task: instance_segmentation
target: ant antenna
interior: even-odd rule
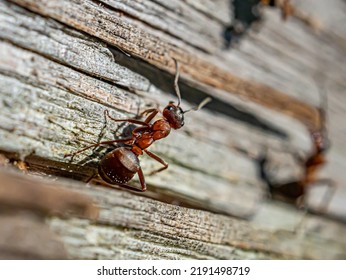
[[[198,106],[194,107],[191,108],[183,112],[184,113],[186,113],[190,111],[195,111],[199,110],[212,100],[210,97],[208,97],[204,99]]]
[[[328,107],[328,103],[327,92],[325,87],[323,84],[323,86],[324,87],[319,89],[320,95],[320,105],[319,109],[320,117],[320,129],[322,130],[326,130],[326,117],[327,119],[326,112]]]
[[[322,131],[326,131],[326,121],[327,117],[326,114],[328,107],[328,101],[327,92],[326,88],[325,81],[322,81],[318,80],[318,77],[314,77],[315,83],[318,87],[319,96],[320,100],[320,104],[317,108],[319,115],[319,130]]]
[[[178,85],[179,73],[179,65],[178,61],[174,58],[173,59],[175,63],[176,71],[174,82],[174,87],[176,94],[178,97],[178,104],[177,104],[179,108],[181,101],[181,97],[180,90]]]
[[[179,73],[179,65],[178,61],[174,58],[173,59],[175,63],[176,71],[174,82],[174,87],[176,94],[178,97],[178,102],[177,106],[179,107],[181,102],[181,97],[180,90],[178,85]],[[210,97],[206,97],[198,106],[188,109],[182,113],[186,113],[190,111],[196,111],[200,109],[212,100]]]
[[[123,49],[117,46],[114,47],[116,48],[124,54],[129,57],[131,57],[131,55],[123,50]]]

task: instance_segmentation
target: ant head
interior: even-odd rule
[[[173,129],[177,129],[181,128],[184,124],[184,112],[179,105],[175,105],[174,102],[171,102],[164,108],[163,113],[164,118],[168,121],[170,125]]]
[[[329,145],[329,143],[327,139],[326,140],[322,132],[318,131],[319,132],[313,132],[311,133],[312,139],[314,143],[315,147],[318,152],[323,152],[327,150]]]

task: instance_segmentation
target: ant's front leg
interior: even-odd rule
[[[148,114],[149,114],[145,120],[144,122],[148,124],[149,124],[152,119],[159,113],[159,110],[156,108],[152,108],[147,110],[146,110],[141,113],[140,116],[142,116]]]
[[[159,162],[163,165],[165,166],[157,170],[151,172],[149,175],[152,175],[162,171],[168,168],[168,163],[165,162],[165,161],[155,154],[147,150],[144,150],[145,153],[152,158]]]

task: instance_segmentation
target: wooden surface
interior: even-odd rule
[[[166,105],[168,101],[173,100],[174,58],[181,63],[181,77],[179,81],[183,99],[182,108],[187,109],[209,95],[214,101],[200,111],[186,114],[186,123],[183,129],[171,133],[168,138],[154,144],[150,150],[162,156],[169,164],[169,169],[154,176],[146,176],[149,191],[139,196],[119,189],[95,188],[74,182],[62,183],[66,188],[75,188],[95,199],[103,210],[96,224],[80,219],[50,218],[48,225],[64,242],[69,258],[319,258],[345,258],[344,225],[340,220],[346,220],[346,192],[344,175],[346,153],[343,143],[345,139],[343,93],[346,87],[343,77],[345,61],[344,34],[338,29],[334,32],[331,14],[343,1],[334,1],[326,8],[330,15],[325,23],[320,9],[306,11],[304,6],[296,6],[313,18],[322,20],[318,31],[294,16],[283,22],[278,9],[263,9],[263,19],[258,28],[249,30],[238,46],[225,50],[221,32],[233,22],[232,9],[218,12],[216,7],[226,7],[229,1],[203,1],[204,5],[195,1],[94,1],[12,0],[0,2],[0,150],[11,161],[25,160],[29,174],[47,175],[85,181],[96,171],[97,163],[108,148],[98,148],[76,156],[72,162],[63,156],[91,143],[124,136],[129,129],[125,124],[117,125],[104,119],[105,108],[116,118],[134,117],[147,108]],[[295,154],[306,156],[313,151],[308,130],[318,126],[318,115],[315,107],[320,105],[319,88],[325,88],[328,95],[328,130],[332,144],[327,163],[320,177],[330,177],[336,180],[338,188],[327,213],[329,217],[307,216],[302,237],[291,231],[300,223],[303,213],[292,207],[268,199],[266,186],[259,176],[256,158],[263,150],[267,151],[274,181],[283,182],[301,177],[302,169],[295,159]],[[309,207],[317,209],[322,195],[320,187],[311,191]],[[140,161],[146,174],[159,165],[144,156]],[[245,233],[232,235],[236,227],[246,227]],[[187,230],[190,217],[194,219],[193,228]],[[182,219],[181,225],[176,222],[177,216]],[[107,185],[99,180],[93,180],[98,184]],[[209,231],[217,236],[208,236]]]
[[[345,258],[346,243],[339,241],[329,240],[315,232],[304,232],[304,238],[295,232],[284,230],[272,231],[264,230],[238,219],[203,211],[168,204],[133,194],[127,191],[111,189],[100,186],[88,185],[74,181],[61,179],[47,180],[38,175],[32,176],[20,174],[11,170],[2,170],[0,174],[2,185],[9,185],[25,189],[35,186],[36,200],[28,197],[27,201],[46,204],[45,196],[57,194],[57,198],[63,193],[65,200],[71,200],[70,204],[66,203],[63,207],[55,202],[50,204],[49,208],[53,211],[53,215],[46,217],[46,225],[39,224],[39,220],[21,215],[13,217],[2,210],[0,218],[2,225],[6,225],[0,232],[1,238],[9,239],[8,234],[12,229],[14,223],[20,230],[18,235],[30,226],[34,232],[38,231],[38,240],[30,240],[30,234],[25,236],[25,241],[19,242],[16,237],[11,237],[21,245],[26,243],[33,253],[40,254],[42,249],[35,251],[33,247],[48,238],[40,239],[46,235],[54,235],[56,243],[63,241],[64,249],[60,246],[60,250],[66,250],[65,257],[76,259],[183,259],[250,259],[254,258],[267,259],[311,259],[340,259]],[[59,251],[52,252],[54,244],[51,240],[48,245],[47,252],[43,257],[60,258]],[[73,209],[92,209],[78,219]],[[37,214],[47,215],[45,206],[38,209],[34,207],[31,210]],[[65,208],[65,216],[54,215],[55,210]],[[8,199],[7,193],[0,192],[1,201]],[[8,243],[0,244],[3,247],[10,247]],[[20,250],[15,247],[16,243],[12,241],[14,250]],[[21,208],[19,204],[16,209]],[[96,204],[100,210],[95,208]],[[28,255],[32,258],[38,257]]]
[[[60,237],[55,234],[50,228],[46,220],[53,216],[63,218],[77,217],[86,219],[87,218],[93,221],[98,217],[99,211],[97,207],[93,202],[91,198],[71,190],[62,188],[57,186],[49,180],[41,181],[31,178],[27,175],[19,174],[10,169],[6,170],[6,164],[1,163],[2,167],[0,174],[0,259],[65,259],[70,258]]]

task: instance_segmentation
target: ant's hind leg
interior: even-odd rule
[[[137,192],[143,192],[146,190],[139,189],[135,187],[128,185],[124,184],[120,184],[119,186],[126,189]]]
[[[96,147],[102,145],[109,145],[114,143],[125,142],[125,143],[130,141],[134,139],[132,137],[128,137],[130,138],[119,139],[107,141],[105,141],[93,144],[84,148],[73,153],[67,154],[64,155],[64,158],[69,157],[73,157],[78,154],[82,152],[91,148]]]
[[[139,167],[138,174],[141,185],[141,190],[142,192],[146,191],[147,187],[146,189],[146,184],[144,175],[142,170],[141,167]]]
[[[88,184],[96,177],[97,177],[98,174],[94,172],[93,173],[85,182],[87,184]]]
[[[147,188],[146,189],[146,185],[144,175],[142,170],[141,167],[140,167],[138,171],[138,175],[141,185],[141,189],[136,188],[125,184],[120,184],[119,186],[130,190],[132,191],[141,192],[145,192]]]
[[[300,197],[298,202],[297,205],[301,207],[303,210],[303,215],[301,220],[296,227],[295,230],[296,233],[300,233],[304,232],[304,225],[306,224],[307,220],[307,215],[309,211],[312,211],[316,213],[316,212],[320,214],[326,214],[327,212],[328,207],[335,193],[337,185],[336,184],[334,180],[330,179],[319,179],[319,180],[314,183],[314,184],[318,184],[320,185],[324,184],[328,186],[328,190],[325,193],[321,201],[319,206],[316,210],[314,209],[309,209],[307,208],[305,199],[304,195]]]
[[[307,207],[305,194],[303,194],[297,199],[296,204],[299,210],[302,210],[298,212],[302,215],[300,220],[295,226],[293,231],[298,235],[303,236],[305,232],[305,226],[307,221],[308,209]]]

